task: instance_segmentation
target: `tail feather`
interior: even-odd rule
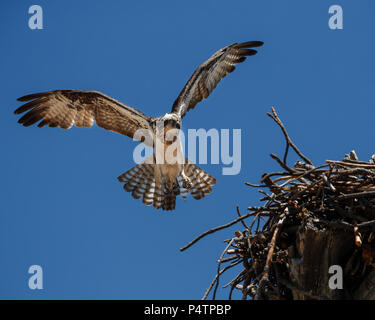
[[[142,164],[139,164],[137,165],[123,174],[118,177],[118,180],[121,182],[127,182],[129,181],[138,173],[142,166]]]
[[[146,187],[142,202],[146,205],[148,206],[153,204],[154,200],[155,184],[155,178],[151,178],[153,179],[149,179],[147,184]]]
[[[164,201],[162,207],[163,210],[174,210],[175,208],[176,202],[176,198],[180,193],[180,187],[178,181],[178,179],[176,179],[175,183],[172,190],[168,190],[165,184],[164,189],[164,196],[165,194]]]
[[[162,207],[162,203],[164,202],[164,194],[162,191],[162,187],[160,184],[156,184],[155,189],[155,191],[153,197],[153,204],[154,208],[159,209]]]
[[[180,193],[183,199],[186,200],[188,192],[187,188],[184,187],[183,180],[181,176],[179,176],[178,179],[178,184],[180,187]]]
[[[130,192],[135,199],[139,199],[142,198],[142,202],[148,206],[153,205],[155,209],[174,210],[176,205],[176,197],[181,194],[184,199],[186,199],[187,194],[190,193],[194,199],[198,200],[204,198],[208,194],[212,192],[212,186],[216,183],[216,179],[194,164],[190,163],[187,158],[183,168],[185,176],[189,181],[189,185],[187,188],[184,184],[184,179],[182,175],[178,176],[171,190],[170,190],[165,182],[159,183],[156,182],[155,173],[155,165],[146,161],[137,165],[118,177],[119,182],[125,182],[123,187],[125,191]]]
[[[140,199],[138,198],[144,197],[145,192],[148,187],[152,182],[153,172],[153,168],[148,164],[144,164],[141,169],[143,172],[141,177],[136,187],[132,193],[132,196],[136,199]]]
[[[162,205],[162,209],[165,210],[173,210],[175,209],[176,201],[176,196],[173,191],[171,191],[165,194],[165,196],[164,201]]]
[[[212,193],[212,187],[217,181],[216,179],[194,164],[187,162],[185,165],[185,173],[190,180],[192,185],[189,191],[194,198],[198,200],[204,198],[206,194]]]
[[[138,182],[132,192],[132,196],[136,199],[138,199],[142,197],[144,192],[145,192],[145,188],[147,183],[147,173],[145,170],[141,170],[144,172],[142,172]]]

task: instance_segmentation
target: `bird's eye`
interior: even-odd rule
[[[180,129],[180,124],[178,123],[176,123],[176,128],[179,129]]]

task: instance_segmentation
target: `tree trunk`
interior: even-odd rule
[[[354,233],[349,230],[325,228],[315,225],[311,219],[308,223],[299,227],[297,234],[295,246],[289,248],[289,262],[290,270],[289,277],[297,286],[317,297],[326,298],[335,300],[346,299],[375,299],[375,271],[372,270],[366,274],[366,267],[361,260],[361,250],[357,248],[355,244]],[[333,265],[341,267],[343,283],[342,288],[330,288],[330,278],[336,273],[329,270]],[[312,299],[301,291],[292,289],[293,299],[298,300]]]

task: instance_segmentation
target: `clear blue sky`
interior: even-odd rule
[[[3,1],[0,10],[1,47],[0,71],[1,98],[0,119],[1,136],[0,233],[0,298],[29,299],[200,299],[216,272],[216,261],[223,249],[222,240],[229,238],[240,225],[207,237],[183,254],[178,249],[206,229],[228,222],[236,217],[235,205],[245,212],[248,205],[257,205],[260,194],[244,185],[245,181],[258,182],[262,173],[279,169],[268,153],[283,154],[284,141],[279,129],[265,114],[274,105],[296,143],[317,165],[327,159],[339,159],[354,148],[362,160],[368,160],[375,151],[374,144],[375,93],[374,28],[375,1],[218,1],[44,1],[33,1]],[[13,112],[20,104],[15,99],[25,94],[41,91],[66,88],[98,90],[139,109],[146,114],[157,115],[166,113],[194,69],[214,52],[229,43],[261,39],[265,44],[258,55],[250,58],[220,83],[212,94],[184,119],[183,128],[242,128],[242,170],[238,176],[221,176],[221,165],[201,166],[219,180],[213,193],[203,201],[178,199],[176,212],[159,212],[133,199],[115,178],[133,166],[132,153],[135,143],[126,137],[95,127],[91,129],[74,128],[69,130],[20,126]],[[333,4],[342,5],[344,12],[344,29],[333,31],[328,28],[328,7]],[[42,265],[44,272],[44,289],[32,291],[28,287],[28,267],[33,264]],[[28,29],[28,7],[34,4],[40,4],[44,11],[44,30]],[[220,290],[217,297],[226,298],[229,290]],[[222,283],[230,280],[233,273],[223,278]]]

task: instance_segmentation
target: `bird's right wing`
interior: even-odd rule
[[[112,131],[120,133],[134,139],[135,132],[140,129],[152,135],[152,131],[150,125],[150,118],[139,111],[99,92],[93,91],[67,90],[52,91],[32,94],[24,96],[18,99],[20,101],[30,101],[15,110],[15,114],[20,114],[29,111],[17,121],[25,126],[29,126],[39,121],[38,127],[42,127],[46,125],[68,129],[74,125],[78,127],[92,127],[95,121],[99,127]],[[145,143],[151,138],[144,138],[135,139]]]

